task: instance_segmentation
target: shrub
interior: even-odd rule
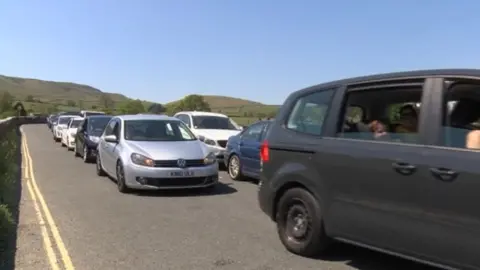
[[[17,163],[18,143],[19,137],[17,133],[16,126],[14,123],[2,123],[0,125],[4,125],[0,130],[0,251],[7,247],[7,238],[15,228],[15,222],[12,216],[12,211],[15,211],[16,204],[14,199],[16,194],[15,189],[17,178],[19,171],[19,167]]]

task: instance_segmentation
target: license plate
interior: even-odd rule
[[[194,173],[190,171],[179,171],[175,172],[170,172],[170,176],[173,177],[190,177],[194,176]]]

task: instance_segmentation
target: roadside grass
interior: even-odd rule
[[[0,123],[0,269],[13,269],[14,267],[16,244],[16,233],[18,221],[18,214],[21,188],[21,158],[20,145],[21,141],[20,137],[21,135],[15,123],[9,120],[10,123]]]

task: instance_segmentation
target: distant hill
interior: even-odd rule
[[[59,105],[60,110],[78,109],[77,106],[81,103],[85,109],[98,106],[102,95],[106,94],[116,103],[127,101],[131,98],[124,95],[115,93],[107,93],[91,86],[77,83],[48,81],[35,79],[15,77],[0,75],[0,93],[4,92],[8,92],[14,96],[17,101],[22,101],[27,110],[42,111],[47,105]],[[210,106],[213,112],[220,112],[236,118],[246,118],[238,120],[243,123],[249,123],[259,117],[273,115],[278,109],[279,105],[268,105],[257,102],[234,97],[205,95],[204,99]],[[146,109],[153,102],[143,101]],[[69,101],[73,101],[75,106],[68,105]],[[167,106],[179,101],[175,101],[165,104]],[[28,97],[33,98],[33,101],[27,101]]]
[[[0,75],[0,92],[4,92],[7,91],[21,101],[25,100],[28,96],[32,96],[36,100],[46,103],[63,104],[70,100],[77,102],[81,100],[84,104],[89,106],[98,104],[100,96],[105,93],[104,92],[91,86],[66,82],[57,82],[6,76]],[[115,102],[119,102],[129,100],[126,96],[114,93],[106,93]]]
[[[258,117],[258,113],[267,115],[271,114],[277,111],[280,105],[268,105],[253,101],[233,97],[221,96],[203,95],[205,101],[209,104],[212,111],[217,112],[221,112],[227,114],[231,116],[244,117]],[[165,104],[168,106],[179,102],[179,100]]]

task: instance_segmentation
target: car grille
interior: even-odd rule
[[[177,160],[156,160],[155,163],[155,167],[161,167],[174,168],[178,168]],[[194,160],[185,160],[186,162],[186,166],[184,167],[200,167],[205,166],[204,161],[203,159],[196,159]]]
[[[174,187],[179,186],[177,187],[188,186],[196,186],[207,185],[215,182],[218,178],[218,176],[210,176],[206,177],[198,177],[176,178],[146,178],[146,184],[151,186],[162,187]]]
[[[222,148],[226,148],[227,142],[227,140],[218,140],[217,142]]]

